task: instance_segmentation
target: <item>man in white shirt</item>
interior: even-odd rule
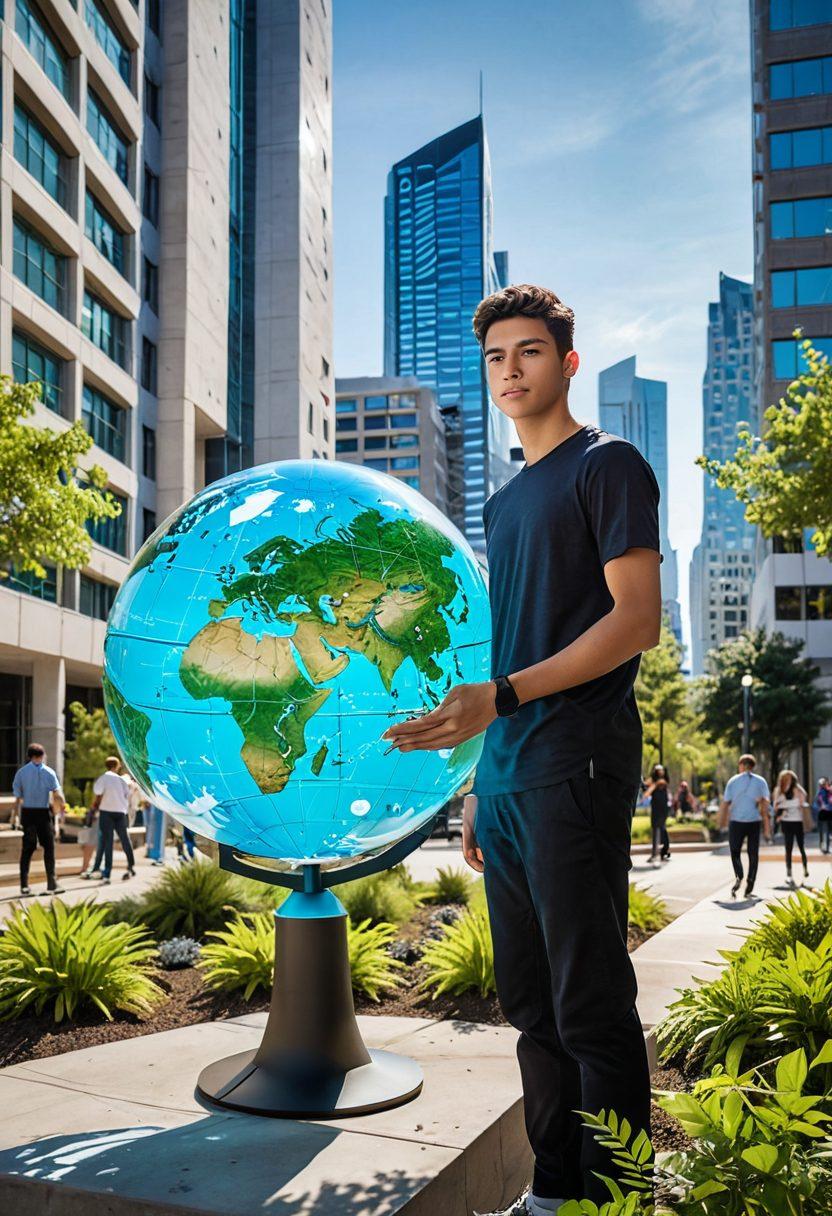
[[[122,879],[127,880],[135,875],[135,863],[134,854],[128,831],[128,816],[131,790],[127,780],[120,775],[121,762],[118,757],[111,756],[106,759],[106,771],[95,781],[93,789],[94,795],[93,809],[98,812],[104,852],[104,861],[102,873],[102,883],[109,884],[112,865],[114,833],[118,835],[127,860],[127,870]]]

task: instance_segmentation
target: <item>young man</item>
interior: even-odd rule
[[[47,881],[47,893],[52,894],[63,893],[64,889],[56,881],[53,806],[57,805],[59,813],[65,809],[65,801],[59,780],[54,770],[45,763],[46,752],[42,744],[33,742],[27,748],[27,763],[17,770],[13,780],[14,810],[12,819],[22,827],[23,836],[20,860],[20,887],[22,896],[30,896],[29,873],[31,859],[39,844],[43,850]]]
[[[587,1197],[600,1204],[610,1196],[593,1171],[616,1175],[610,1152],[600,1146],[575,1111],[613,1111],[649,1134],[650,1083],[644,1038],[635,1005],[636,978],[627,950],[630,825],[641,776],[641,724],[632,691],[641,652],[658,643],[661,617],[658,486],[649,465],[632,445],[571,417],[567,390],[580,362],[573,345],[573,313],[548,289],[510,286],[482,301],[472,322],[484,354],[492,400],[515,424],[527,460],[521,471],[488,500],[484,509],[492,621],[492,681],[453,688],[437,710],[384,732],[401,750],[449,748],[486,731],[473,798],[466,799],[462,852],[472,868],[483,870],[494,944],[497,990],[505,1016],[522,1033],[518,1044],[527,1131],[536,1160],[531,1190],[508,1210],[514,1216],[548,1216],[566,1199]]]
[[[723,815],[728,814],[729,846],[735,877],[731,890],[731,898],[737,896],[743,877],[741,854],[743,841],[747,839],[748,875],[744,895],[747,899],[752,893],[758,867],[760,832],[762,823],[767,838],[771,835],[769,812],[770,791],[766,780],[754,772],[756,761],[753,755],[745,754],[740,757],[738,773],[731,777],[726,785],[720,810]]]
[[[127,859],[127,870],[123,877],[125,881],[135,876],[135,864],[134,853],[128,831],[128,817],[131,789],[130,784],[120,773],[121,763],[118,757],[112,756],[105,760],[106,772],[96,779],[93,788],[94,795],[93,810],[99,812],[103,857],[102,884],[109,884],[112,867],[114,834],[118,836]]]

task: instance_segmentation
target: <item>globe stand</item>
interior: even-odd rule
[[[219,845],[220,866],[229,871],[292,889],[292,894],[275,913],[275,968],[270,1008],[264,1036],[258,1049],[229,1056],[206,1067],[198,1077],[197,1090],[207,1100],[225,1107],[271,1117],[323,1119],[381,1111],[410,1101],[422,1091],[421,1067],[405,1056],[365,1047],[355,1016],[347,942],[347,919],[343,904],[326,888],[389,867],[421,845],[431,832],[435,818],[377,857],[337,870],[322,872],[320,864],[307,864],[295,872],[279,872],[251,863],[230,846]]]

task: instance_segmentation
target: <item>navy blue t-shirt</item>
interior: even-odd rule
[[[484,509],[492,631],[492,676],[513,674],[560,652],[611,610],[613,602],[604,577],[604,564],[633,547],[659,550],[658,485],[650,465],[631,443],[588,424],[531,465],[526,465],[487,500]],[[592,759],[594,771],[606,772],[635,785],[640,781],[642,730],[633,690],[640,659],[638,655],[608,673],[583,684],[523,704],[514,718],[497,718],[486,730],[484,749],[476,773],[474,792],[483,795],[509,793],[558,783],[585,770]]]

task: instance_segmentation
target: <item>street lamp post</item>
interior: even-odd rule
[[[742,748],[743,754],[748,753],[750,749],[750,708],[751,690],[753,679],[751,673],[747,672],[743,676],[741,681],[743,696],[743,716],[742,739]]]

